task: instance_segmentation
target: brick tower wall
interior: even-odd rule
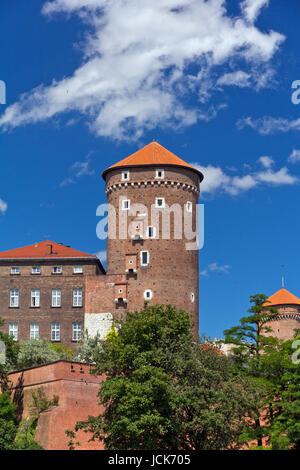
[[[293,329],[300,329],[300,305],[290,305],[273,305],[278,311],[280,315],[278,319],[271,321],[268,326],[272,329],[272,333],[268,335],[272,335],[282,340],[288,340],[293,339],[295,333]]]
[[[188,201],[192,202],[192,230],[196,232],[196,213],[199,194],[199,176],[193,170],[177,167],[164,167],[164,178],[159,180],[155,177],[157,167],[129,168],[131,178],[127,181],[122,181],[122,168],[109,171],[106,177],[106,190],[108,203],[116,209],[116,239],[107,238],[107,272],[108,276],[125,274],[126,270],[126,255],[135,255],[137,272],[126,274],[127,283],[127,302],[115,309],[115,314],[120,315],[127,310],[131,311],[142,309],[144,302],[144,291],[150,289],[154,294],[148,304],[171,304],[190,313],[194,324],[195,337],[198,337],[198,309],[199,297],[198,250],[187,250],[185,245],[188,241],[183,235],[182,239],[174,239],[174,217],[171,212],[170,239],[162,239],[162,215],[160,215],[160,222],[157,228],[156,239],[133,240],[128,236],[125,240],[119,239],[119,215],[124,213],[119,206],[121,198],[130,200],[130,205],[137,204],[145,205],[149,213],[148,221],[141,215],[128,215],[128,225],[133,221],[141,221],[144,226],[154,225],[151,221],[151,205],[155,203],[155,197],[164,197],[166,205],[180,204],[182,211],[182,229],[184,232],[183,215]],[[150,255],[150,262],[148,266],[141,266],[140,251],[148,251]],[[109,228],[114,224],[109,217]],[[190,298],[194,293],[194,301]],[[161,208],[162,213],[166,210]]]

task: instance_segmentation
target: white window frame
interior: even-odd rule
[[[81,339],[82,333],[82,326],[81,322],[76,322],[72,324],[72,341],[79,341]]]
[[[122,175],[121,180],[124,181],[129,181],[130,179],[130,171],[126,170],[124,170],[123,172],[122,170]],[[127,177],[124,176],[127,175]]]
[[[52,298],[51,305],[54,309],[55,308],[61,307],[61,289],[52,289]]]
[[[150,262],[150,255],[149,251],[144,250],[140,252],[140,260],[141,266],[148,266]],[[143,254],[146,253],[147,253],[147,261],[145,264],[143,261]]]
[[[130,209],[130,200],[128,199],[123,199],[122,202],[122,210],[125,211],[129,211]],[[125,207],[125,203],[128,203],[128,207]]]
[[[11,267],[11,275],[19,275],[20,273],[20,267]]]
[[[53,266],[52,270],[52,274],[62,274],[62,266]]]
[[[81,288],[74,288],[73,291],[73,307],[82,307],[83,305],[83,289]]]
[[[164,169],[158,169],[160,168],[156,169],[155,178],[156,179],[164,179],[165,173]],[[159,176],[159,173],[161,173],[161,176]]]
[[[18,341],[18,323],[9,323],[9,336],[12,336],[14,341]]]
[[[193,205],[191,201],[187,201],[185,207],[186,207],[186,211],[190,213],[192,213]]]
[[[40,307],[40,290],[38,289],[32,289],[31,292],[31,307],[36,308]]]
[[[30,272],[34,275],[40,275],[41,273],[41,268],[39,266],[35,266],[33,267],[32,268],[32,272]]]
[[[194,303],[195,299],[195,294],[193,293],[192,292],[190,298],[192,303]]]
[[[163,209],[165,206],[165,198],[161,197],[156,197],[155,200],[155,207],[161,209]],[[158,200],[162,200],[162,205],[158,205]]]
[[[147,238],[150,239],[155,239],[156,237],[156,227],[154,226],[147,226]],[[153,233],[153,236],[150,236],[149,233],[149,229],[152,229]]]
[[[19,307],[19,290],[17,289],[11,289],[10,292],[10,307]],[[14,300],[15,298],[16,300],[16,301]]]
[[[147,300],[151,300],[153,296],[153,294],[152,290],[148,289],[144,291],[144,299]],[[151,294],[150,295],[148,298],[147,293]]]
[[[60,341],[60,323],[56,322],[52,322],[54,323],[51,323],[51,341]]]
[[[73,269],[73,274],[83,274],[83,266],[74,266]]]
[[[31,323],[30,326],[30,339],[38,339],[39,337],[39,323]]]

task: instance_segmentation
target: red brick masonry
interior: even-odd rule
[[[98,398],[99,384],[104,380],[104,376],[91,375],[89,365],[76,362],[62,360],[53,363],[9,374],[9,379],[11,383],[12,396],[19,406],[20,415],[24,418],[29,417],[29,405],[33,402],[31,393],[39,387],[44,387],[47,397],[51,399],[54,394],[59,396],[59,405],[41,413],[38,424],[36,439],[45,450],[68,450],[67,443],[69,439],[65,434],[65,430],[74,428],[77,421],[87,419],[88,415],[99,415],[104,409],[98,405]],[[98,442],[88,442],[90,435],[83,432],[78,432],[78,439],[81,443],[80,450],[102,450],[103,446]]]

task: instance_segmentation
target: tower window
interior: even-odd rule
[[[192,304],[195,300],[195,294],[193,293],[192,292],[190,297]]]
[[[158,208],[164,208],[165,206],[165,199],[160,197],[159,197],[155,199],[155,207]]]
[[[122,200],[122,210],[130,210],[130,200]]]
[[[130,178],[130,172],[128,171],[123,171],[122,174],[122,181],[128,181]]]
[[[144,293],[144,299],[147,300],[151,300],[153,295],[152,291],[148,289],[149,290],[145,290]]]
[[[149,263],[149,252],[147,251],[142,251],[141,254],[141,265],[144,266],[148,265]]]
[[[163,179],[164,177],[164,170],[162,169],[156,169],[156,173],[155,178],[158,179]]]
[[[153,226],[148,226],[147,229],[147,237],[151,239],[156,237],[156,228]]]
[[[186,205],[186,209],[188,213],[189,211],[191,214],[192,210],[192,203],[191,201],[187,201]]]

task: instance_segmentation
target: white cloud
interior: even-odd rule
[[[267,135],[275,133],[281,131],[279,132],[300,131],[300,119],[292,120],[281,118],[276,118],[268,116],[263,117],[255,120],[250,117],[244,118],[237,122],[237,126],[240,130],[247,126],[255,130],[262,135]]]
[[[209,276],[210,273],[228,273],[231,267],[230,265],[219,265],[215,262],[210,264],[205,269],[200,272],[200,275],[205,276]]]
[[[245,0],[242,4],[242,11],[243,9],[245,15],[249,22],[253,23],[255,21],[259,14],[261,9],[269,4],[269,0]]]
[[[249,80],[251,76],[250,74],[246,73],[243,71],[239,70],[234,72],[228,73],[225,74],[218,79],[217,84],[218,85],[236,86],[241,87],[246,87],[250,86],[250,82]]]
[[[258,160],[262,165],[265,168],[271,168],[274,163],[274,161],[271,157],[267,156],[263,156],[258,159]]]
[[[201,185],[201,195],[214,195],[217,193],[226,193],[235,196],[247,191],[262,184],[271,186],[290,185],[294,185],[299,183],[299,178],[296,176],[291,174],[286,166],[276,171],[271,168],[273,166],[274,162],[271,157],[263,156],[258,159],[258,162],[263,165],[264,169],[262,170],[251,170],[250,166],[244,163],[244,169],[249,171],[245,174],[232,176],[219,167],[215,167],[211,165],[206,166],[200,165],[197,163],[190,163],[195,167],[199,169],[204,175],[204,179]]]
[[[22,125],[44,121],[62,113],[75,112],[86,118],[92,131],[99,135],[119,139],[140,137],[144,131],[161,125],[186,126],[214,116],[214,110],[202,105],[214,90],[219,76],[228,81],[232,72],[231,80],[245,81],[246,75],[252,75],[252,81],[261,80],[258,69],[268,71],[273,56],[284,39],[282,35],[274,31],[260,31],[253,22],[265,2],[248,0],[241,3],[242,9],[240,16],[232,17],[227,13],[225,0],[142,0],[55,0],[44,3],[43,13],[48,16],[58,13],[78,14],[87,28],[82,64],[72,75],[59,81],[55,80],[48,87],[44,84],[22,95],[19,101],[8,107],[0,118],[0,125],[4,130]],[[235,71],[236,62],[244,58],[245,70]],[[68,123],[72,122],[75,116],[68,116]],[[186,105],[187,100],[196,104]],[[186,100],[187,95],[193,99]]]
[[[69,170],[72,174],[73,175],[63,180],[60,184],[61,187],[63,187],[70,184],[74,184],[79,179],[83,176],[90,176],[94,174],[95,170],[91,168],[91,159],[90,157],[92,153],[91,151],[87,156],[84,161],[76,161],[69,169]]]
[[[292,163],[296,163],[300,161],[300,150],[294,149],[291,154],[288,158],[288,162]]]
[[[8,206],[8,205],[4,200],[0,198],[0,213],[4,215],[6,213]]]

